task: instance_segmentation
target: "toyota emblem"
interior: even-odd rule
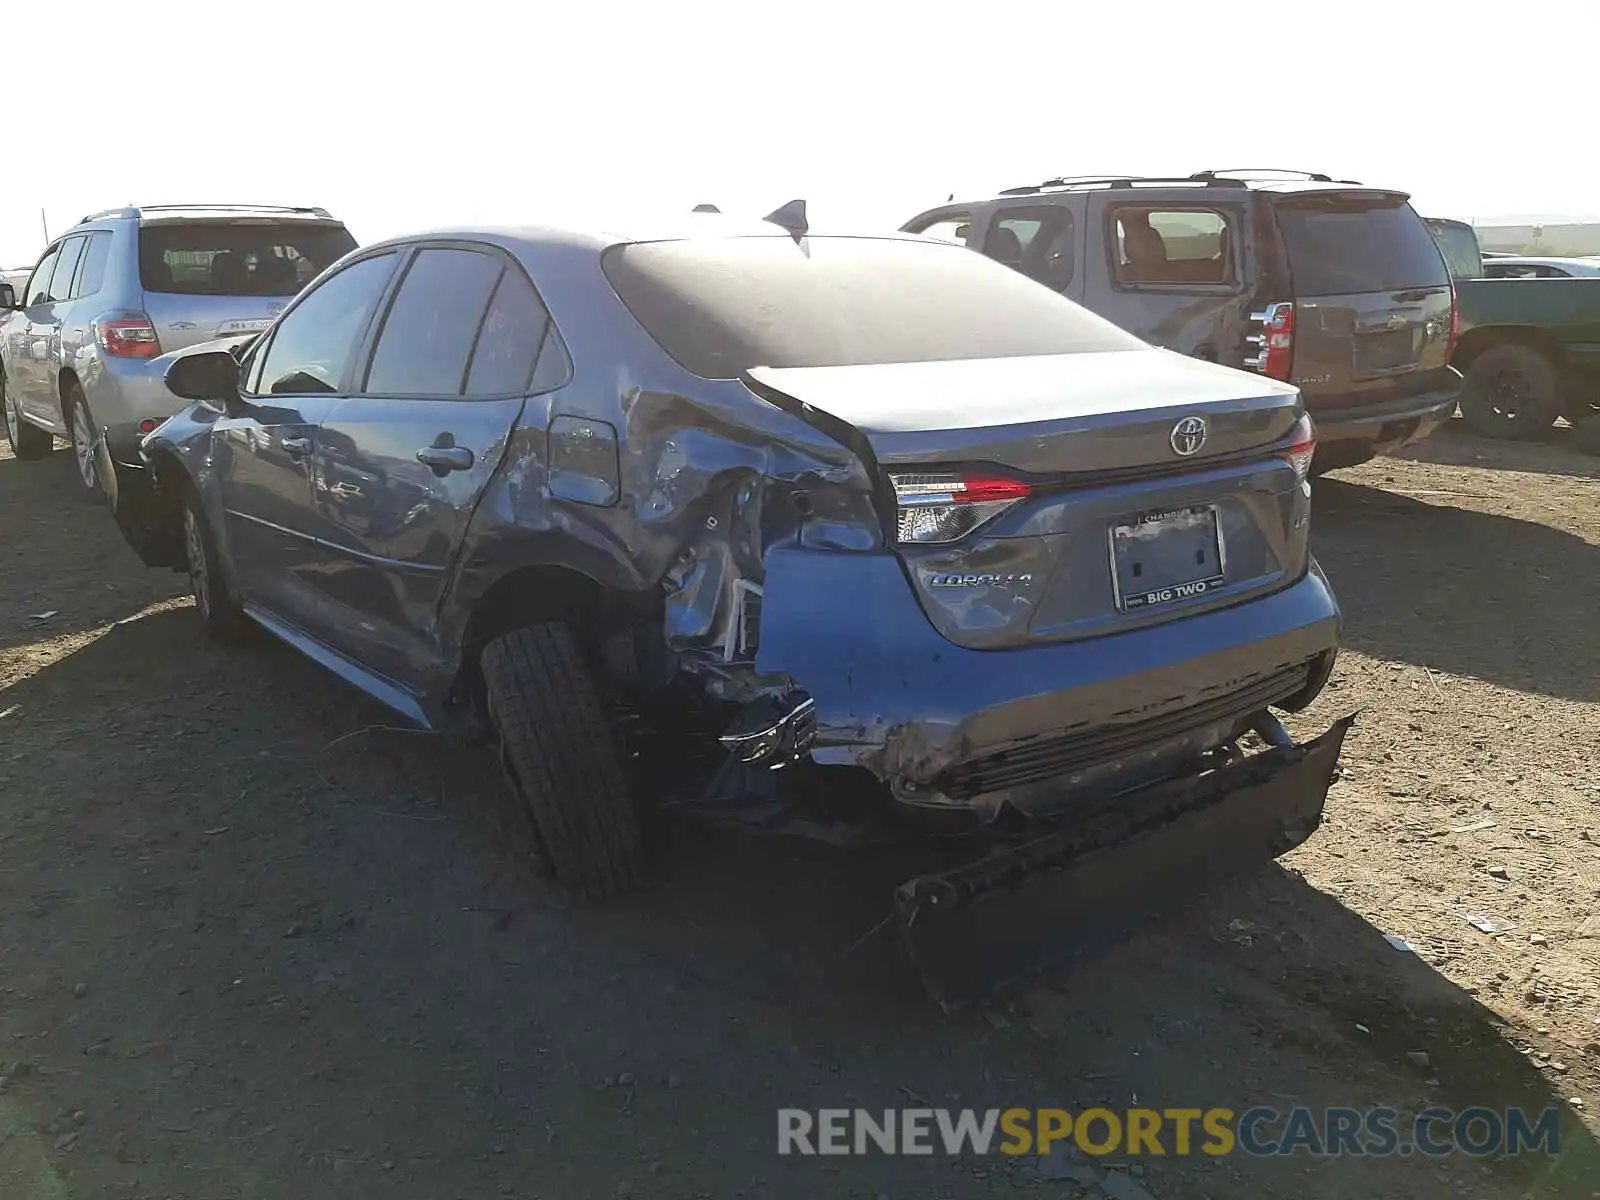
[[[1204,418],[1196,416],[1189,416],[1176,423],[1170,434],[1170,444],[1177,455],[1186,457],[1197,453],[1205,443],[1207,436],[1207,424]]]

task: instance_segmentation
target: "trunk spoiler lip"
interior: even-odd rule
[[[880,457],[899,438],[918,436],[916,432],[869,430],[762,378],[759,367],[740,372],[739,381],[756,396],[807,422],[854,453],[862,462],[874,484],[874,503],[887,537],[894,532],[898,507],[890,475],[892,471],[970,468],[995,470],[1031,483],[1038,492],[1067,491],[1113,483],[1152,479],[1204,469],[1224,468],[1256,459],[1268,459],[1288,450],[1293,433],[1268,442],[1193,459],[1182,459],[1067,473],[1031,471],[1011,465],[956,453],[941,457],[936,465],[916,458]],[[1214,414],[1275,399],[1301,416],[1308,412],[1304,396],[1297,387],[1280,385],[1271,389],[1243,389],[1233,398],[1192,401],[1181,406],[1184,413]],[[999,437],[1022,439],[1045,433],[1092,432],[1099,424],[1119,422],[1126,415],[1120,411],[982,427]],[[888,444],[881,449],[874,437]]]
[[[742,370],[738,376],[739,381],[755,396],[804,421],[836,441],[858,457],[872,482],[872,503],[879,518],[886,545],[894,545],[898,506],[891,480],[881,467],[870,439],[864,432],[846,420],[762,381],[749,370]]]

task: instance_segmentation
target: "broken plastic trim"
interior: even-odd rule
[[[1274,748],[1202,774],[1145,788],[1117,799],[1115,807],[1032,840],[1006,847],[957,869],[911,879],[897,887],[895,905],[903,942],[927,989],[947,1012],[961,1008],[1005,985],[1116,940],[1149,918],[1189,906],[1209,884],[1255,869],[1300,844],[1318,827],[1344,739],[1356,717],[1348,716],[1308,743]]]
[[[796,694],[783,699],[770,698],[755,702],[743,711],[728,732],[719,737],[719,742],[740,763],[777,770],[792,764],[808,752],[817,732],[815,704],[811,697]]]

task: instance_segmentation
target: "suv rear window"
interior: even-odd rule
[[[705,378],[730,378],[751,367],[836,366],[1140,349],[1144,343],[1054,292],[985,257],[955,245],[888,238],[810,237],[800,243],[783,236],[625,244],[606,251],[602,267],[621,300],[656,341],[686,369]]]
[[[206,223],[197,221],[141,227],[139,238],[140,281],[146,291],[171,294],[291,296],[357,244],[343,226],[269,221]]]
[[[1471,227],[1454,223],[1441,221],[1427,223],[1444,257],[1450,274],[1457,279],[1474,279],[1484,276],[1483,265],[1476,236]]]
[[[1321,296],[1377,292],[1446,285],[1450,282],[1445,262],[1430,232],[1410,206],[1398,198],[1357,198],[1330,196],[1282,201],[1277,206],[1278,223],[1286,246],[1295,290],[1300,295]]]

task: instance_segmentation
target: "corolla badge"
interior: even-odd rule
[[[1033,577],[1030,573],[956,573],[942,572],[932,574],[929,578],[929,586],[941,588],[965,588],[998,586],[1003,587],[1031,585]]]
[[[1190,416],[1182,419],[1175,424],[1169,438],[1172,449],[1180,456],[1191,456],[1200,450],[1206,441],[1208,429],[1204,417]]]

